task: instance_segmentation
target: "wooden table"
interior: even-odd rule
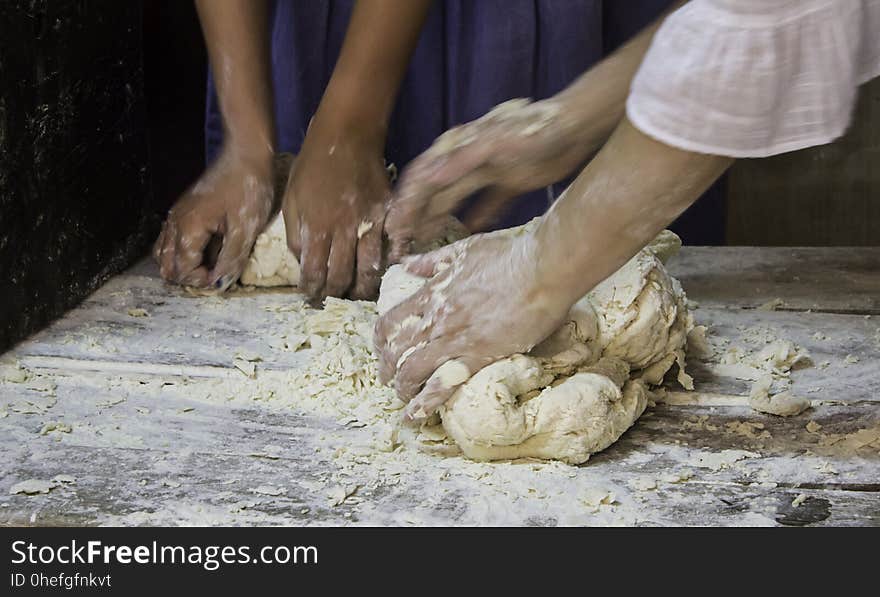
[[[279,323],[263,308],[288,299],[283,292],[244,293],[222,298],[193,298],[163,284],[149,260],[110,281],[77,309],[3,356],[21,363],[36,375],[25,383],[0,382],[0,523],[13,525],[176,524],[417,524],[880,525],[880,248],[685,248],[670,267],[697,306],[693,316],[715,336],[741,345],[748,330],[761,329],[809,350],[814,365],[792,372],[793,392],[814,400],[813,409],[786,419],[754,412],[748,406],[749,382],[719,375],[711,366],[688,360],[697,385],[695,393],[671,392],[668,400],[653,407],[616,444],[581,467],[533,463],[472,464],[462,459],[420,454],[419,473],[398,474],[393,483],[387,466],[372,483],[355,463],[340,468],[339,455],[361,437],[340,422],[308,412],[197,400],[183,391],[157,397],[156,384],[175,385],[179,380],[240,375],[231,363],[234,355],[246,350],[262,356],[261,368],[302,366],[301,353],[277,353],[265,344],[266,331]],[[47,495],[10,495],[11,486],[26,479],[47,479],[66,474]],[[327,487],[357,478],[352,497],[328,500]],[[782,301],[774,311],[757,308],[777,299]],[[700,464],[713,456],[722,457],[718,466]],[[587,490],[597,487],[604,492],[595,500]]]

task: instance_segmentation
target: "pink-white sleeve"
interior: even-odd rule
[[[880,74],[880,0],[693,0],[667,18],[657,34],[633,82],[627,105],[627,116],[638,129],[664,143],[690,151],[736,157],[762,157],[827,143],[842,135],[848,126],[859,85]]]

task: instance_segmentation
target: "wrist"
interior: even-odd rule
[[[312,126],[330,135],[341,137],[346,136],[361,144],[370,144],[384,150],[390,116],[393,107],[394,95],[385,91],[385,86],[374,81],[367,84],[361,77],[344,75],[337,72],[333,76],[316,113]]]
[[[387,129],[383,123],[377,123],[375,118],[352,111],[336,110],[323,104],[311,123],[307,134],[306,145],[315,145],[324,146],[328,149],[336,147],[346,147],[355,148],[355,153],[374,153],[380,156],[384,156],[385,144],[387,136]]]
[[[514,240],[511,255],[518,255],[518,263],[514,264],[515,269],[525,274],[527,280],[532,280],[531,284],[526,285],[528,294],[527,299],[529,304],[544,311],[547,318],[555,318],[560,310],[564,312],[581,297],[575,288],[574,279],[567,271],[565,261],[558,258],[558,247],[552,239],[548,239],[542,229],[543,218],[537,218],[525,226]]]
[[[245,136],[239,136],[232,134],[227,130],[223,145],[223,153],[239,161],[243,161],[257,165],[270,167],[275,154],[275,143],[271,135],[263,134],[252,134]]]
[[[531,235],[534,247],[533,251],[535,256],[533,262],[538,270],[535,274],[540,277],[542,290],[552,296],[559,302],[569,306],[576,302],[602,280],[593,280],[589,277],[595,271],[590,266],[591,257],[590,244],[580,241],[572,242],[572,234],[551,207],[549,212],[539,219]]]
[[[224,144],[225,151],[242,159],[258,162],[262,162],[271,161],[275,153],[275,146],[274,135],[267,132],[252,131],[247,134],[236,134],[231,129],[227,129]]]

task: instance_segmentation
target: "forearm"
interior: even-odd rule
[[[207,47],[228,144],[240,151],[268,155],[272,153],[275,146],[271,80],[269,72],[268,5],[267,0],[195,0],[196,5]]]
[[[358,0],[353,11],[341,53],[316,116],[316,123],[348,133],[355,131],[379,143],[384,144],[388,123],[402,81],[432,0]]]
[[[564,293],[574,302],[621,266],[696,200],[733,162],[731,158],[689,152],[665,145],[643,134],[624,118],[603,148],[540,222],[535,237],[538,274],[544,278],[549,291]]]
[[[687,0],[678,0],[665,12],[635,37],[577,79],[574,83],[558,94],[555,99],[561,102],[578,134],[590,139],[606,139],[624,115],[626,99],[633,79],[658,30],[667,16],[685,4]]]

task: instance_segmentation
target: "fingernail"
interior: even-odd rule
[[[428,414],[426,413],[422,404],[415,404],[411,403],[405,410],[405,415],[408,420],[412,421],[424,419],[428,417]]]

